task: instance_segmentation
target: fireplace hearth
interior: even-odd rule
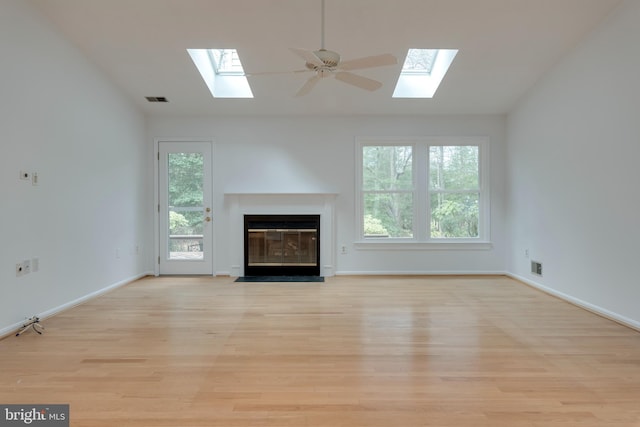
[[[320,276],[320,215],[298,215],[244,215],[244,266],[245,276]]]

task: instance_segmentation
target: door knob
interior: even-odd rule
[[[208,222],[212,221],[211,220],[211,217],[207,216],[206,218],[205,216],[205,221]]]
[[[211,212],[211,208],[208,207],[204,210],[208,213]]]

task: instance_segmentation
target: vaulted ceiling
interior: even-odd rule
[[[254,99],[216,99],[212,97],[187,53],[186,48],[237,48],[246,72],[297,70],[303,68],[303,61],[288,48],[319,49],[321,41],[321,0],[30,0],[57,28],[149,115],[294,115],[299,114],[328,115],[378,114],[391,115],[458,114],[502,114],[508,112],[523,94],[606,17],[621,0],[325,0],[325,47],[340,53],[344,60],[390,52],[400,60],[397,65],[357,71],[362,75],[385,83],[378,91],[368,92],[332,79],[323,79],[309,95],[293,97],[309,75],[299,74],[265,75],[249,77]],[[395,99],[391,98],[407,48],[451,48],[460,50],[433,99]],[[145,96],[165,96],[169,103],[147,103]],[[593,60],[598,61],[598,53],[594,51]]]

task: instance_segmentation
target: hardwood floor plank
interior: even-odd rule
[[[333,277],[322,283],[234,283],[232,278],[148,277],[45,320],[46,332],[41,336],[30,333],[0,340],[0,403],[70,403],[72,426],[227,426],[332,426],[434,426],[515,427],[593,426],[640,427],[640,333],[501,276],[409,276],[405,277]]]

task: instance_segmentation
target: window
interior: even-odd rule
[[[429,178],[430,234],[431,238],[477,238],[479,230],[479,204],[480,200],[479,173],[479,146],[446,146],[429,146]]]
[[[404,63],[393,94],[393,98],[433,98],[438,88],[445,76],[458,52],[456,49],[412,49],[408,50]]]
[[[216,98],[253,98],[253,95],[241,64],[240,58],[236,49],[187,49],[188,53],[191,57],[212,95]]]
[[[209,49],[207,52],[213,65],[217,75],[244,75],[244,71],[240,61],[240,59],[236,49]]]
[[[410,140],[360,140],[358,144],[358,186],[359,200],[357,224],[360,231],[359,241],[370,243],[472,243],[487,242],[489,237],[489,192],[482,175],[486,172],[487,144],[484,138],[426,138]]]
[[[404,74],[416,74],[431,75],[439,50],[435,49],[409,49],[406,56],[401,72]]]
[[[364,211],[363,224],[364,237],[413,237],[413,212],[412,208],[414,201],[413,164],[413,147],[405,145],[366,145],[362,147],[363,163],[362,186]]]

